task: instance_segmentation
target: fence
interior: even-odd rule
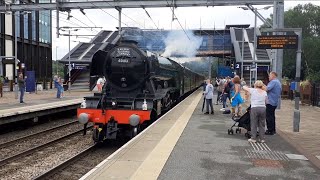
[[[313,90],[312,95],[312,105],[314,106],[316,106],[320,107],[320,83],[314,83],[313,85],[312,92]]]
[[[300,86],[300,99],[302,104],[316,106],[320,107],[320,83],[311,83],[313,84],[309,84]],[[292,86],[290,89],[290,85],[289,81],[286,85],[282,85],[282,98],[285,99],[289,99],[294,100],[294,95],[295,97],[294,91],[292,91]]]

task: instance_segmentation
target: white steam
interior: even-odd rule
[[[196,54],[198,49],[202,43],[202,37],[196,36],[194,35],[192,31],[186,31],[186,35],[183,31],[171,31],[168,35],[164,40],[166,47],[164,52],[161,56],[167,57],[176,56],[191,57],[195,57]]]

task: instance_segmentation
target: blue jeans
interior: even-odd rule
[[[19,88],[20,94],[20,103],[24,102],[23,101],[24,94],[25,92],[25,88]]]
[[[226,108],[226,101],[228,97],[230,102],[230,94],[223,94],[223,108]]]
[[[57,96],[55,97],[60,98],[61,94],[61,87],[60,86],[56,87],[57,89]]]

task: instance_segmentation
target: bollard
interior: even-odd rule
[[[299,132],[300,118],[300,110],[294,109],[294,113],[293,124],[293,131],[295,132]]]

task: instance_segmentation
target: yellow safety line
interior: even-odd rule
[[[191,103],[182,115],[180,116],[176,122],[169,131],[162,139],[137,170],[131,177],[130,179],[137,180],[141,180],[146,179],[148,180],[157,179],[163,168],[173,149],[181,135],[199,102],[203,94],[199,93],[192,103]]]

